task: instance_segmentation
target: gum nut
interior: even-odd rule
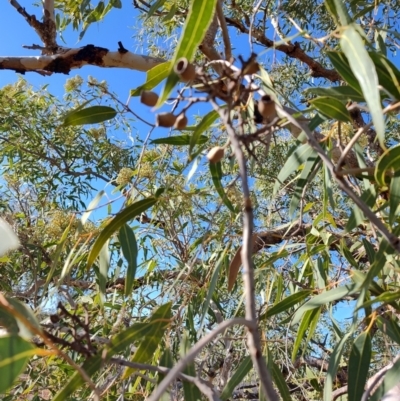
[[[141,100],[140,98],[141,103],[146,105],[150,107],[154,107],[157,103],[159,98],[157,94],[155,92],[149,91],[142,91],[141,94]]]
[[[177,130],[181,130],[187,127],[188,120],[185,114],[180,114],[176,119],[174,126],[174,128],[179,129]]]
[[[217,146],[213,148],[208,152],[207,157],[210,163],[216,163],[220,161],[224,156],[224,148]]]
[[[176,116],[173,114],[168,112],[166,113],[161,113],[157,115],[156,121],[156,125],[161,127],[165,127],[169,128],[174,126],[176,120]]]
[[[174,71],[179,77],[182,82],[188,82],[193,81],[196,77],[196,73],[195,66],[189,62],[186,58],[182,58],[177,61],[177,62],[174,67]]]

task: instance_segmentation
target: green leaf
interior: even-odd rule
[[[288,214],[289,216],[293,216],[302,198],[304,187],[311,182],[314,177],[312,173],[317,162],[319,158],[317,154],[312,154],[307,160],[301,172],[299,179],[297,180],[293,195],[290,202]]]
[[[212,275],[206,299],[203,305],[203,309],[201,318],[200,319],[200,325],[198,331],[201,331],[210,303],[213,294],[215,293],[221,268],[223,265],[223,263],[230,245],[228,245],[223,251],[220,257],[216,263],[214,269],[214,271]]]
[[[15,379],[22,373],[31,357],[33,356],[34,352],[32,352],[34,349],[33,345],[16,335],[6,336],[0,337],[0,394],[4,394],[12,385]]]
[[[88,108],[80,110],[70,112],[65,116],[63,124],[65,126],[71,126],[89,124],[94,124],[109,120],[114,118],[117,114],[116,110],[111,107],[107,106],[93,106]]]
[[[345,101],[351,100],[359,102],[365,102],[364,98],[361,93],[350,86],[337,86],[339,87],[321,88],[320,87],[314,88],[309,88],[304,91],[305,94],[311,94],[319,96],[324,96],[334,98],[338,100]]]
[[[179,146],[185,146],[190,145],[191,141],[192,135],[182,134],[184,135],[179,135],[167,137],[156,139],[151,141],[152,144],[165,144]],[[203,135],[198,138],[197,143],[199,144],[203,144],[208,141],[208,137]]]
[[[125,281],[125,295],[127,296],[131,295],[132,290],[135,276],[137,268],[137,259],[138,251],[137,242],[133,231],[129,225],[125,224],[119,229],[119,238],[123,254],[128,263],[128,266]]]
[[[260,316],[260,320],[263,320],[280,313],[288,310],[302,301],[311,294],[311,290],[302,290],[287,297],[270,308],[265,313]]]
[[[189,11],[178,46],[177,47],[171,62],[171,69],[161,96],[157,105],[162,105],[165,101],[179,80],[178,76],[173,72],[173,68],[179,58],[186,57],[190,62],[193,58],[198,47],[201,43],[213,18],[216,7],[217,0],[192,0]]]
[[[183,399],[186,400],[201,401],[202,397],[201,393],[195,384],[183,380],[183,387],[184,395]],[[190,343],[188,334],[184,331],[183,340],[181,343],[181,353],[183,357],[186,354],[190,348]],[[195,366],[193,362],[187,364],[183,372],[189,376],[196,377],[196,371]]]
[[[116,354],[118,354],[122,352],[135,341],[141,340],[146,336],[152,336],[155,331],[159,330],[160,326],[170,322],[162,321],[164,319],[170,319],[171,305],[172,304],[168,303],[167,304],[160,306],[152,315],[146,323],[135,323],[127,329],[118,333],[118,334],[111,338],[111,343],[103,352],[99,352],[95,355],[88,359],[82,364],[82,368],[88,375],[90,377],[100,370],[106,361]],[[67,383],[64,388],[59,391],[53,400],[54,401],[62,401],[67,400],[70,395],[84,383],[84,380],[78,371],[76,372]]]
[[[324,388],[324,394],[323,401],[332,401],[332,388],[335,381],[341,358],[345,348],[346,343],[349,337],[353,334],[354,330],[353,326],[351,326],[349,331],[342,337],[335,347],[330,357],[329,361],[328,370],[326,376]]]
[[[191,137],[190,136],[190,141],[189,154],[191,154],[193,149],[197,144],[201,144],[200,139],[205,136],[200,135],[209,128],[219,116],[218,112],[213,110],[204,116],[200,122],[196,127]]]
[[[161,82],[166,78],[167,78],[170,72],[171,68],[171,62],[170,61],[159,64],[152,68],[147,72],[146,81],[145,83],[137,88],[130,91],[131,97],[140,96],[141,92],[145,90],[150,90],[154,88]]]
[[[379,84],[375,66],[364,46],[364,43],[354,25],[349,25],[342,34],[340,41],[341,47],[349,62],[352,71],[356,77],[360,85],[370,111],[379,142],[384,149],[384,145],[385,123],[383,114],[378,86]]]
[[[231,212],[235,213],[237,212],[229,199],[226,194],[221,184],[222,175],[221,162],[216,162],[218,163],[209,163],[210,173],[211,171],[212,180],[217,191],[222,200]]]
[[[319,97],[310,101],[311,104],[318,109],[321,113],[330,118],[336,120],[344,122],[352,122],[351,117],[349,112],[346,107],[341,101],[331,97]]]
[[[283,376],[281,368],[271,359],[273,358],[269,358],[268,364],[271,370],[272,376],[275,383],[278,389],[283,401],[292,401],[291,396],[284,376]],[[268,356],[270,357],[271,353],[269,351]]]
[[[317,325],[313,324],[315,318],[317,322],[320,315],[320,309],[319,308],[310,310],[305,313],[297,331],[295,341],[293,346],[292,355],[292,360],[295,361],[297,357],[298,350],[299,350],[302,342],[305,338],[305,335],[308,329],[311,329],[306,338],[306,342],[307,342],[312,335]],[[304,345],[307,346],[307,343]]]
[[[252,367],[251,357],[247,356],[242,360],[230,379],[224,388],[221,394],[220,399],[223,401],[228,400],[231,396],[233,392],[237,385],[239,385],[246,376],[250,371]]]
[[[386,186],[386,172],[398,177],[400,176],[400,145],[397,145],[385,151],[379,159],[376,165],[375,174],[375,179],[377,183],[381,186]]]
[[[352,345],[348,367],[348,396],[350,400],[359,401],[362,397],[370,365],[371,351],[371,339],[368,332],[362,332],[355,340]]]
[[[398,344],[399,346],[400,344],[400,328],[397,321],[392,320],[394,319],[389,318],[385,318],[382,316],[378,316],[377,320],[377,324],[378,328],[392,340]]]
[[[108,247],[108,241],[106,241],[104,245],[102,247],[99,254],[99,266],[98,271],[96,268],[96,272],[98,277],[98,282],[100,293],[104,295],[106,294],[106,287],[108,275],[108,271],[110,263],[110,255]]]
[[[390,207],[389,216],[389,225],[393,225],[396,219],[397,214],[398,216],[398,211],[400,203],[400,176],[396,176],[391,179],[389,195],[389,203]]]
[[[389,60],[383,55],[375,52],[369,52],[369,55],[373,62],[374,62],[380,85],[384,87],[390,94],[398,100],[400,99],[400,72],[393,63]]]
[[[345,55],[341,52],[335,52],[331,51],[326,53],[332,63],[334,67],[337,71],[350,86],[360,94],[364,98],[360,85],[356,77],[353,73],[349,63]]]
[[[134,362],[145,363],[149,361],[160,344],[166,329],[169,327],[172,315],[171,312],[172,303],[170,302],[159,307],[152,315],[149,320],[149,323],[152,323],[150,331],[146,333],[135,352],[131,360]],[[128,368],[124,375],[125,377],[133,372],[136,369]]]
[[[129,206],[115,216],[102,231],[98,237],[93,245],[88,257],[87,268],[89,269],[94,262],[96,258],[99,254],[103,246],[106,242],[120,227],[140,214],[156,203],[158,199],[154,197],[152,197],[145,199],[141,200]]]
[[[329,303],[339,300],[348,295],[352,294],[358,290],[359,286],[354,284],[349,284],[322,293],[312,298],[298,309],[294,316],[292,320],[292,325],[297,324],[303,314],[307,311],[313,309],[318,308]]]
[[[300,165],[301,165],[311,157],[313,157],[316,153],[314,149],[307,144],[299,145],[297,144],[286,161],[278,176],[273,189],[273,195],[276,195],[280,187],[288,177],[298,169]]]
[[[167,1],[165,0],[157,0],[150,8],[148,11],[146,19],[149,19],[159,8],[163,6],[163,4]]]

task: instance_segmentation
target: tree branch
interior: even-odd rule
[[[57,73],[68,74],[73,69],[81,68],[86,65],[93,65],[108,68],[123,68],[136,70],[145,72],[157,65],[166,61],[159,58],[135,54],[130,52],[123,53],[118,51],[110,51],[106,48],[95,46],[90,44],[83,47],[74,49],[70,48],[66,49],[59,48],[57,54],[51,55],[45,55],[37,57],[0,57],[0,70],[12,70],[22,74],[32,71],[46,71],[52,73]]]

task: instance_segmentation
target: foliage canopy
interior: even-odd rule
[[[226,400],[230,399],[307,400],[378,400],[398,386],[399,360],[400,145],[398,115],[400,96],[398,60],[400,3],[327,0],[323,2],[224,0],[136,0],[133,5],[116,1],[43,1],[44,16],[41,21],[13,0],[9,3],[22,15],[43,41],[40,57],[0,57],[0,69],[47,74],[68,73],[87,64],[146,71],[147,79],[130,89],[128,102],[121,100],[105,81],[77,76],[66,80],[64,98],[51,95],[47,87],[32,88],[28,76],[0,89],[0,232],[6,245],[12,228],[21,246],[0,256],[0,323],[6,332],[0,338],[0,391],[3,400],[123,400]],[[101,43],[74,48],[60,46],[56,39],[72,28],[81,40],[88,30],[121,7],[137,16],[137,43],[147,55],[132,54],[120,41],[116,51],[101,47]],[[144,103],[153,107],[154,121],[143,118]],[[162,45],[166,38],[175,46]]]

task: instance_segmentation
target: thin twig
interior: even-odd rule
[[[254,270],[252,262],[253,246],[253,238],[252,234],[253,226],[253,212],[248,184],[246,163],[244,154],[242,150],[240,141],[233,128],[230,119],[230,114],[228,109],[222,109],[211,99],[210,101],[215,109],[220,115],[229,136],[230,142],[238,163],[242,184],[244,201],[243,224],[243,242],[241,254],[243,269],[244,292],[246,301],[245,308],[245,314],[247,321],[252,324],[248,324],[247,341],[250,355],[258,375],[265,394],[270,401],[278,401],[279,398],[273,386],[272,378],[262,353],[260,336],[258,331],[257,318],[257,312],[255,302],[255,287]]]
[[[96,386],[91,379],[87,373],[78,365],[66,354],[62,351],[47,337],[46,333],[39,328],[33,324],[21,313],[12,306],[4,296],[1,292],[0,295],[0,304],[6,311],[19,320],[33,333],[38,336],[42,338],[43,342],[50,348],[60,357],[70,364],[73,368],[77,370],[78,372],[93,391],[95,395],[95,400],[100,400],[100,395]]]
[[[225,59],[229,61],[232,59],[232,52],[230,38],[225,18],[222,5],[222,0],[218,0],[217,3],[217,15],[220,27],[221,27],[222,35],[223,40],[225,49]]]
[[[159,400],[170,384],[182,371],[189,363],[193,361],[196,355],[211,341],[219,334],[223,332],[228,328],[234,325],[244,325],[248,327],[253,327],[255,323],[243,318],[235,318],[223,322],[197,342],[189,351],[169,372],[148,399],[147,401],[155,401]]]

